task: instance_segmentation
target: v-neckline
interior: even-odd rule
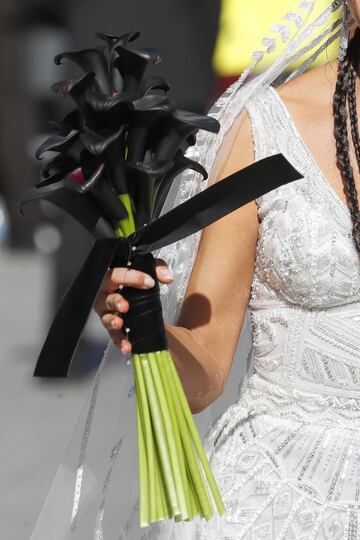
[[[273,94],[282,108],[291,126],[294,133],[298,140],[302,145],[307,157],[315,170],[317,171],[318,175],[327,191],[330,196],[335,200],[338,205],[346,215],[348,219],[352,221],[350,210],[349,208],[340,197],[321,169],[299,131],[295,122],[288,108],[278,92],[271,84],[270,88]]]

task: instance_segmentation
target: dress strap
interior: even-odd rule
[[[279,146],[276,135],[277,128],[273,112],[273,107],[277,105],[270,91],[268,90],[260,90],[251,98],[245,106],[250,119],[252,130],[255,158],[256,161],[262,159],[280,152]]]

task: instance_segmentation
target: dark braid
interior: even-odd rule
[[[358,28],[350,41],[347,53],[343,60],[339,60],[336,86],[333,101],[334,125],[334,132],[336,144],[336,155],[345,187],[350,212],[353,224],[353,237],[357,251],[360,255],[360,219],[359,206],[352,165],[350,161],[349,150],[348,124],[347,119],[347,102],[348,104],[352,138],[355,150],[356,160],[360,171],[360,140],[359,133],[356,100],[356,83],[360,53],[360,29]]]
[[[357,162],[360,168],[360,143],[359,130],[357,110],[356,95],[356,83],[357,75],[355,71],[351,65],[350,67],[349,73],[350,79],[349,79],[348,102],[350,123],[352,138],[353,143]]]

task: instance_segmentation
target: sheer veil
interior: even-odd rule
[[[59,467],[30,540],[139,540],[146,531],[138,526],[138,509],[137,442],[134,389],[132,371],[129,359],[109,343],[66,453]],[[220,134],[198,133],[196,145],[188,149],[188,156],[202,164],[209,173],[209,181],[201,181],[200,174],[188,170],[179,176],[168,194],[163,213],[186,200],[213,183],[229,152],[244,117],[244,107],[258,89],[278,84],[302,74],[327,47],[340,36],[340,55],[345,49],[350,18],[343,6],[343,0],[328,1],[325,6],[323,1],[288,0],[289,8],[280,21],[275,21],[253,55],[251,63],[238,80],[226,90],[208,113],[221,123]],[[213,405],[195,417],[207,453],[210,458],[217,431],[217,419],[240,397],[252,368],[253,358],[251,317],[247,311],[225,393]],[[201,232],[153,253],[157,257],[161,257],[173,268],[175,280],[171,286],[161,285],[161,292],[165,321],[173,325],[177,322],[201,237]],[[281,51],[277,58],[264,72],[261,68],[268,56],[277,49]]]

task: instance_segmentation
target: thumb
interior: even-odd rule
[[[173,281],[173,273],[171,269],[166,263],[163,259],[156,259],[156,271],[157,279],[162,283],[169,283]]]

